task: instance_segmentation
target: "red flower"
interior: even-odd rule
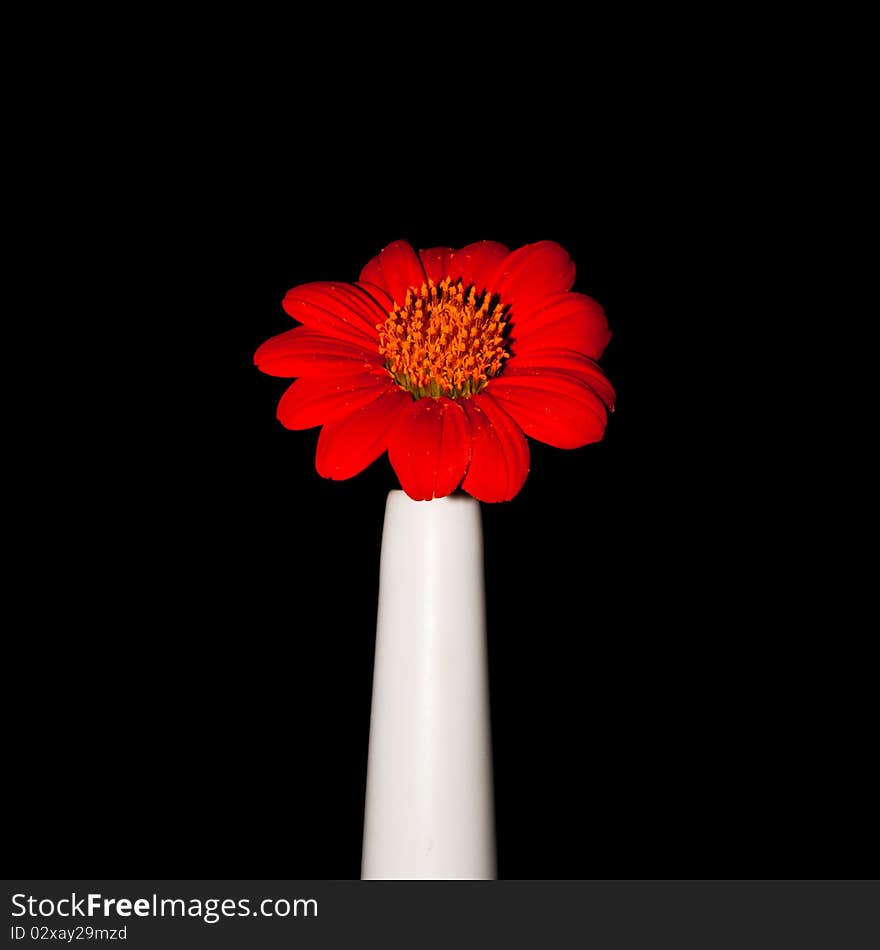
[[[255,355],[256,366],[269,375],[297,378],[281,398],[276,415],[290,430],[321,426],[315,465],[321,476],[343,480],[357,474],[386,450],[404,491],[416,501],[445,496],[459,487],[482,501],[507,501],[520,491],[530,467],[527,436],[560,448],[575,448],[602,438],[615,393],[596,362],[611,337],[601,305],[585,295],[570,292],[576,269],[564,248],[548,240],[510,251],[498,242],[482,241],[458,250],[440,247],[417,252],[405,241],[396,241],[367,263],[356,284],[320,282],[293,287],[284,298],[283,308],[302,325],[264,342]]]

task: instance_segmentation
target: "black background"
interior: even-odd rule
[[[514,247],[544,238],[562,242],[579,265],[576,287],[605,305],[614,336],[603,363],[619,397],[603,443],[568,453],[532,443],[532,473],[514,502],[484,508],[500,876],[510,878],[829,877],[850,875],[865,832],[864,696],[841,685],[847,658],[793,623],[774,556],[780,549],[771,493],[754,487],[771,469],[747,421],[763,411],[757,394],[743,394],[746,318],[732,306],[743,289],[712,271],[719,257],[746,259],[751,234],[727,228],[726,177],[700,167],[705,144],[644,91],[608,118],[573,78],[559,114],[514,109],[461,130],[368,109],[328,108],[321,124],[298,100],[289,113],[254,114],[232,95],[207,117],[197,97],[145,128],[113,119],[113,144],[69,209],[49,216],[45,281],[64,285],[43,336],[61,369],[37,361],[39,496],[23,504],[31,522],[14,575],[27,585],[27,619],[10,640],[8,790],[18,874],[60,876],[353,878],[359,871],[380,536],[385,494],[397,485],[385,458],[348,483],[325,482],[313,471],[317,430],[289,433],[273,417],[286,382],[258,374],[251,357],[262,340],[291,326],[279,303],[288,287],[311,280],[352,278],[383,245],[402,237],[421,247],[493,239]]]

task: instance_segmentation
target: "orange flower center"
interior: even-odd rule
[[[437,285],[430,280],[419,288],[408,288],[403,306],[396,305],[383,324],[379,324],[379,353],[385,357],[385,365],[396,383],[417,398],[447,396],[451,398],[468,397],[481,391],[490,379],[498,374],[509,355],[503,339],[505,309],[497,297],[446,278]]]

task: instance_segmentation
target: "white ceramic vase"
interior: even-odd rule
[[[496,874],[481,515],[478,502],[467,496],[452,496],[427,502],[414,502],[402,491],[391,491],[387,501],[382,543],[377,631],[370,733],[362,870],[362,879],[494,879]]]

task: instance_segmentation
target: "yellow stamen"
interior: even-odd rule
[[[478,293],[474,287],[466,288],[461,281],[454,283],[447,277],[437,285],[430,280],[419,288],[409,288],[402,307],[396,305],[383,324],[379,325],[379,353],[385,357],[385,365],[397,384],[417,398],[447,396],[451,398],[468,397],[482,390],[489,379],[498,374],[509,354],[504,344],[504,306],[488,292]]]

